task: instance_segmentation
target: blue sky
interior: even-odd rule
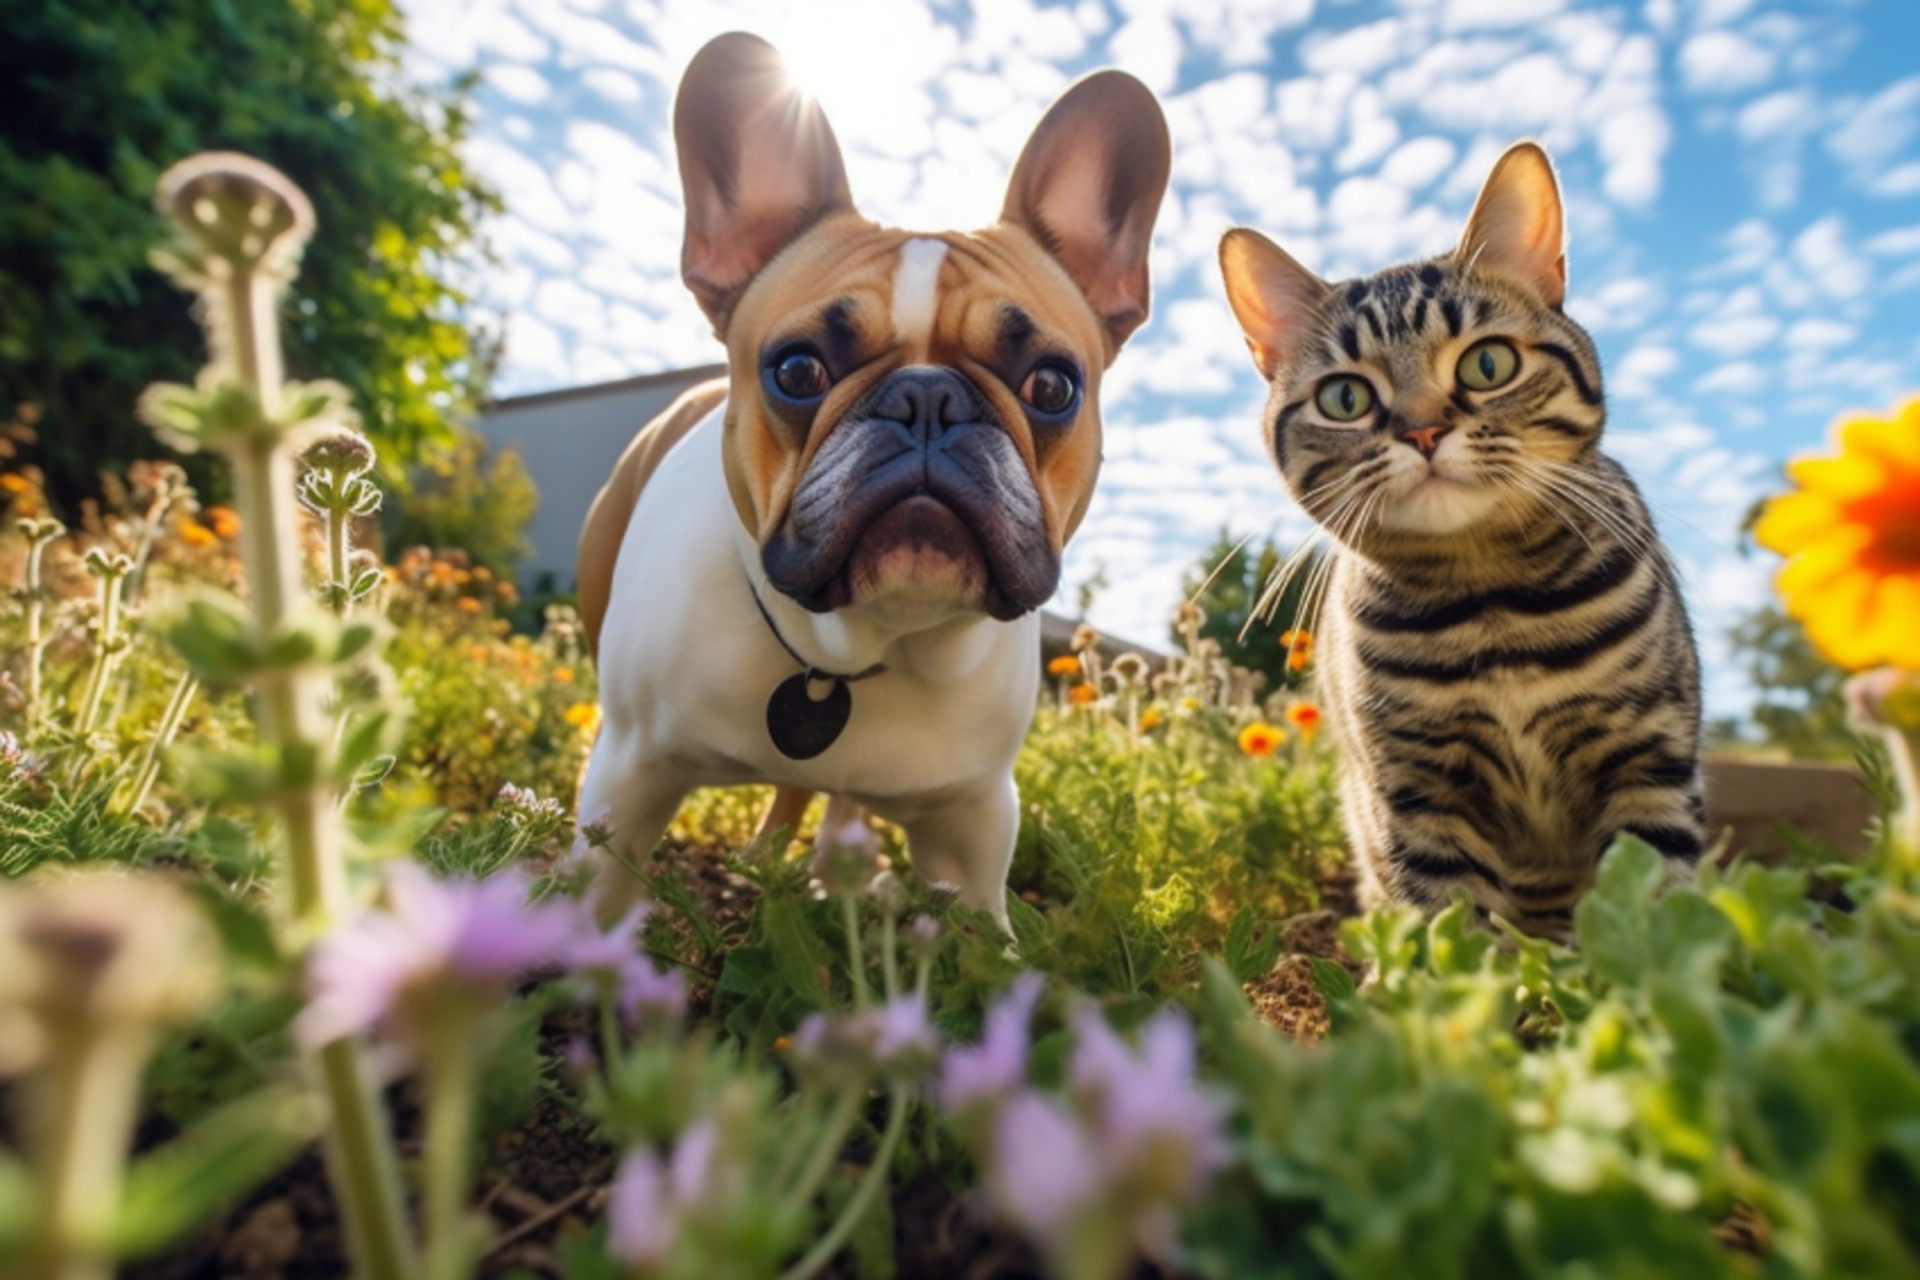
[[[1329,279],[1448,249],[1495,155],[1518,137],[1540,138],[1559,164],[1570,212],[1570,312],[1596,335],[1608,373],[1609,448],[1639,479],[1679,560],[1702,639],[1715,711],[1740,711],[1748,693],[1727,666],[1721,632],[1765,596],[1770,562],[1736,554],[1736,525],[1751,502],[1774,486],[1780,461],[1820,444],[1834,415],[1920,392],[1920,0],[1090,0],[1058,5],[1019,1],[819,0],[788,5],[727,0],[404,0],[413,41],[410,71],[428,81],[479,68],[474,159],[506,196],[507,214],[491,232],[501,261],[479,288],[509,334],[501,395],[592,382],[718,359],[721,350],[677,278],[681,208],[667,117],[680,70],[708,37],[735,28],[766,35],[823,102],[846,152],[855,199],[869,216],[907,227],[981,226],[995,215],[1011,161],[1047,103],[1079,73],[1110,64],[1135,72],[1163,97],[1176,149],[1173,181],[1154,244],[1156,314],[1124,352],[1105,386],[1106,458],[1099,496],[1069,555],[1066,593],[1102,565],[1110,582],[1093,619],[1115,633],[1160,641],[1182,570],[1223,526],[1296,540],[1307,531],[1258,444],[1262,388],[1223,300],[1213,259],[1219,233],[1235,223],[1257,226]]]

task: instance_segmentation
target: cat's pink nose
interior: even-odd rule
[[[1453,429],[1448,423],[1428,423],[1421,426],[1406,428],[1399,432],[1400,438],[1411,443],[1426,457],[1431,458],[1435,454],[1440,440]]]

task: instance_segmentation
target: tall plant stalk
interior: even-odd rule
[[[290,386],[284,382],[276,308],[314,226],[310,205],[300,190],[272,167],[232,154],[204,154],[180,163],[161,176],[155,203],[180,233],[174,245],[156,257],[183,287],[198,291],[213,359],[195,388],[155,387],[142,402],[143,414],[176,446],[215,448],[229,459],[241,530],[240,551],[253,611],[238,665],[255,690],[259,737],[269,748],[281,776],[262,799],[278,812],[292,934],[302,945],[322,935],[348,907],[342,828],[335,803],[339,788],[325,699],[330,673],[310,655],[345,656],[341,632],[317,626],[303,588],[294,502],[295,456],[300,441],[340,419],[344,394],[330,385]],[[415,1248],[407,1227],[391,1136],[364,1045],[343,1038],[319,1050],[313,1066],[332,1108],[325,1151],[357,1272],[366,1280],[407,1280],[418,1273]],[[290,649],[308,660],[282,656],[298,632],[311,639]]]

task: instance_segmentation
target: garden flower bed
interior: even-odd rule
[[[304,223],[299,194],[261,166],[214,160],[171,172],[161,201],[183,229],[174,269],[202,293],[222,356],[197,387],[156,390],[144,410],[175,438],[235,460],[234,507],[201,507],[176,469],[149,467],[72,530],[44,517],[34,476],[10,471],[0,568],[20,590],[0,629],[15,659],[0,715],[0,1069],[11,1119],[0,1133],[0,1264],[37,1277],[128,1275],[731,1277],[940,1275],[1471,1276],[1907,1277],[1920,1270],[1920,805],[1913,783],[1916,677],[1890,669],[1856,686],[1860,712],[1890,743],[1869,854],[1704,866],[1698,886],[1664,893],[1658,855],[1623,840],[1577,913],[1577,949],[1472,927],[1464,904],[1434,918],[1350,909],[1311,681],[1269,695],[1223,661],[1189,610],[1166,668],[1083,641],[1057,662],[1018,771],[1025,816],[1012,878],[1014,939],[915,881],[890,830],[759,835],[752,792],[700,794],[646,868],[643,906],[615,922],[593,918],[570,868],[572,786],[595,727],[592,681],[569,610],[514,620],[515,593],[454,553],[371,551],[372,457],[331,388],[280,383],[270,317]],[[1843,529],[1845,575],[1791,570],[1790,603],[1844,590],[1867,660],[1905,661],[1906,506],[1864,500],[1860,488],[1761,526],[1779,550]],[[1843,437],[1844,456],[1881,449],[1884,432]],[[1310,677],[1311,637],[1287,642]]]

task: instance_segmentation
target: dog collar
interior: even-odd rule
[[[852,709],[849,684],[876,676],[887,669],[880,662],[854,673],[837,673],[814,667],[785,638],[750,579],[749,592],[771,634],[790,657],[803,668],[801,672],[781,682],[771,694],[767,708],[767,729],[774,746],[786,757],[798,760],[810,759],[827,750],[846,728]],[[813,696],[812,686],[821,680],[829,683],[828,691],[818,699]]]

